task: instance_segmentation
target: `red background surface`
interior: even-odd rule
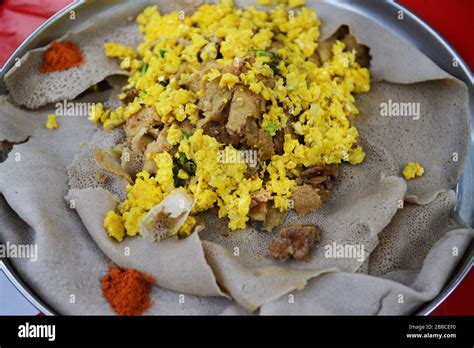
[[[471,23],[474,12],[474,0],[399,0],[400,3],[408,8],[429,24],[445,38],[461,56],[473,71],[474,65],[474,27]],[[0,0],[0,40],[1,44],[0,55],[0,67],[4,63],[18,46],[23,42],[25,38],[47,19],[72,1],[68,0]],[[432,315],[474,315],[474,268],[468,275],[457,289],[434,311]]]

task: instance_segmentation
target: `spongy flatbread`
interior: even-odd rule
[[[71,189],[97,188],[103,188],[111,192],[121,200],[126,199],[126,190],[127,180],[114,175],[106,171],[98,166],[95,159],[95,154],[97,149],[101,149],[106,150],[112,148],[123,141],[125,136],[123,129],[118,128],[111,130],[99,129],[94,135],[90,143],[77,154],[71,164],[67,168],[67,172],[69,180],[69,185]],[[97,181],[97,175],[101,175],[105,180]]]
[[[369,258],[369,275],[382,276],[390,272],[402,270],[416,270],[421,269],[423,262],[432,246],[446,234],[450,231],[463,228],[465,226],[459,221],[459,217],[453,213],[456,203],[455,193],[452,191],[446,191],[439,194],[433,202],[425,206],[415,204],[407,203],[404,208],[399,210],[390,223],[379,235],[380,242]]]
[[[290,291],[297,289],[302,290],[306,285],[308,280],[321,274],[328,272],[337,271],[337,269],[319,268],[304,270],[285,268],[275,265],[262,265],[262,263],[251,257],[245,257],[235,256],[231,251],[220,245],[214,242],[204,241],[203,244],[206,256],[215,274],[220,285],[230,293],[233,299],[248,312],[252,312],[259,308],[262,304],[275,300]]]
[[[459,260],[459,255],[463,255],[474,236],[474,231],[470,229],[458,229],[449,232],[440,239],[431,249],[420,270],[414,271],[400,271],[390,273],[383,278],[356,273],[336,272],[325,274],[311,281],[304,291],[292,293],[294,302],[290,304],[286,295],[261,307],[260,314],[265,315],[338,315],[342,313],[348,315],[405,315],[412,314],[424,303],[433,299],[440,291],[452,273]],[[454,248],[460,253],[456,257],[452,252]]]
[[[356,124],[361,134],[369,136],[370,140],[387,151],[396,163],[399,174],[407,163],[418,161],[425,168],[425,173],[422,177],[408,181],[408,187],[406,197],[408,201],[424,204],[432,202],[438,193],[454,188],[458,181],[465,162],[469,141],[469,124],[468,93],[465,84],[452,78],[406,85],[383,82],[374,83],[370,92],[357,97],[357,105],[362,114],[356,120]],[[419,116],[381,116],[381,103],[389,103],[390,99],[394,103],[415,103],[419,105],[420,112]]]
[[[36,243],[38,250],[38,261],[32,262],[28,259],[15,259],[11,260],[21,276],[53,309],[66,313],[87,314],[108,313],[107,304],[102,298],[97,276],[108,271],[100,250],[88,235],[75,211],[69,208],[63,197],[69,191],[65,167],[80,148],[80,144],[89,142],[96,128],[84,117],[64,117],[58,118],[59,129],[53,131],[46,129],[44,125],[48,114],[55,111],[53,108],[35,112],[27,112],[20,110],[5,102],[2,97],[0,111],[1,132],[5,131],[10,140],[9,133],[14,138],[30,137],[26,143],[14,146],[4,163],[0,163],[0,190],[2,194],[2,212],[0,220],[0,236],[2,242],[8,241],[15,244]],[[76,300],[74,304],[70,303],[70,294],[75,294]],[[64,146],[66,138],[69,146]]]
[[[170,239],[157,243],[151,243],[141,237],[127,238],[120,244],[105,234],[102,224],[107,211],[115,209],[118,201],[109,191],[99,188],[81,190],[70,190],[65,200],[75,202],[75,208],[94,240],[103,252],[116,264],[124,268],[137,269],[154,277],[159,285],[165,288],[181,292],[202,296],[224,296],[219,288],[212,272],[205,259],[204,254],[198,234],[193,234],[184,240]]]

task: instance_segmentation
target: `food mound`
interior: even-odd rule
[[[306,8],[293,10],[281,5],[267,12],[251,7],[243,9],[234,7],[233,1],[225,0],[218,4],[200,6],[194,14],[185,16],[183,12],[161,14],[156,6],[147,8],[137,17],[138,26],[144,37],[143,43],[136,48],[110,42],[105,44],[105,55],[121,60],[121,68],[129,71],[128,83],[118,97],[124,105],[109,111],[100,103],[91,109],[90,119],[108,129],[123,127],[127,141],[113,149],[96,152],[96,160],[101,167],[129,181],[126,199],[106,215],[103,225],[109,235],[120,241],[126,236],[143,235],[145,217],[151,223],[158,221],[170,231],[164,238],[176,235],[183,238],[191,234],[199,223],[199,214],[208,211],[228,220],[228,228],[233,231],[245,228],[250,221],[256,221],[269,231],[282,222],[287,211],[292,208],[301,216],[312,212],[327,201],[335,184],[339,165],[345,162],[355,165],[363,162],[365,154],[358,142],[358,132],[351,121],[358,112],[353,94],[367,92],[370,88],[367,47],[360,45],[345,29],[322,42],[318,42],[320,21],[313,10]],[[188,213],[166,211],[164,201],[172,193],[177,195],[180,208],[190,202]],[[305,228],[305,244],[312,244],[316,238],[316,232]],[[292,253],[286,248],[276,254],[283,259]]]

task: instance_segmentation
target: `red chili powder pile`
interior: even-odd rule
[[[45,73],[63,71],[73,67],[77,67],[83,64],[85,60],[81,51],[75,42],[69,41],[60,42],[54,41],[47,50],[43,53],[43,60],[42,64],[40,68],[40,72]]]
[[[119,315],[127,315],[129,316],[140,315],[150,307],[150,300],[149,296],[151,284],[155,282],[152,277],[135,270],[127,270],[116,267],[109,270],[109,274],[105,275],[101,278],[103,294],[115,312]]]

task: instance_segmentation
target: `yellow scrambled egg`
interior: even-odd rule
[[[188,187],[196,201],[193,211],[195,213],[212,208],[216,203],[219,208],[219,217],[229,217],[229,228],[233,230],[244,228],[248,219],[248,215],[251,198],[249,194],[262,188],[262,180],[257,176],[250,178],[245,178],[244,175],[247,168],[247,164],[239,161],[235,163],[226,163],[220,159],[220,156],[239,156],[237,150],[230,145],[224,147],[218,143],[216,139],[207,135],[203,135],[202,129],[198,129],[192,136],[185,140],[181,141],[178,151],[183,153],[196,164],[196,179]]]
[[[417,162],[409,162],[404,169],[402,173],[405,179],[409,180],[414,178],[423,176],[424,172],[424,168]]]
[[[303,7],[294,11],[294,16],[289,16],[287,6],[278,6],[267,12],[251,7],[241,9],[234,7],[232,0],[225,0],[220,3],[203,5],[192,15],[183,17],[178,13],[161,14],[157,6],[147,7],[137,18],[138,27],[144,36],[144,42],[135,49],[116,43],[105,44],[105,55],[121,59],[121,67],[128,70],[130,75],[126,89],[134,88],[139,91],[135,100],[114,110],[106,110],[102,104],[96,104],[90,112],[90,121],[103,123],[104,128],[109,129],[122,125],[132,115],[146,107],[153,107],[163,123],[171,125],[168,134],[168,142],[179,147],[178,153],[182,153],[197,166],[194,174],[179,171],[176,177],[190,180],[186,188],[196,199],[192,214],[218,206],[220,217],[228,217],[230,229],[234,230],[246,227],[252,193],[263,188],[270,193],[274,206],[283,211],[288,209],[292,186],[296,185],[295,179],[304,167],[322,164],[335,164],[346,162],[355,165],[364,161],[365,153],[358,144],[358,132],[349,119],[358,113],[353,94],[367,92],[370,88],[370,73],[356,62],[356,51],[346,51],[344,42],[336,41],[332,48],[332,58],[319,67],[311,58],[318,46],[320,22],[314,10]],[[247,163],[223,164],[219,162],[220,151],[236,152],[232,146],[224,146],[198,129],[194,134],[185,136],[176,125],[188,119],[193,126],[200,120],[197,103],[204,90],[193,92],[184,87],[191,77],[192,72],[204,62],[212,60],[221,65],[241,64],[241,58],[253,56],[254,62],[244,61],[247,69],[237,75],[212,68],[202,79],[209,81],[218,80],[221,88],[231,88],[238,84],[243,84],[266,101],[266,109],[260,126],[272,135],[288,126],[288,114],[296,117],[292,125],[300,140],[286,134],[283,155],[274,155],[259,174],[251,178],[245,178]],[[147,171],[139,173],[134,184],[127,187],[128,198],[120,204],[116,213],[109,212],[103,224],[109,234],[119,240],[123,234],[137,235],[140,219],[173,189],[173,158],[167,153],[151,155],[158,167],[158,173],[152,177]],[[196,221],[191,215],[181,230],[182,235],[189,234]],[[276,41],[278,45],[277,55],[269,53],[270,46]],[[191,71],[175,75],[185,64]],[[303,1],[291,0],[290,6],[301,6]],[[265,83],[268,78],[275,80],[272,86]],[[216,47],[216,38],[220,43],[220,48]],[[270,0],[260,2],[272,4]]]
[[[302,6],[305,4],[305,0],[257,0],[257,2],[259,5],[266,6],[272,6],[282,4],[288,4],[289,7],[295,7]]]
[[[58,128],[58,124],[56,119],[56,115],[54,114],[50,114],[49,116],[48,114],[47,122],[46,120],[45,127],[48,129],[52,129],[50,130],[56,129]]]

